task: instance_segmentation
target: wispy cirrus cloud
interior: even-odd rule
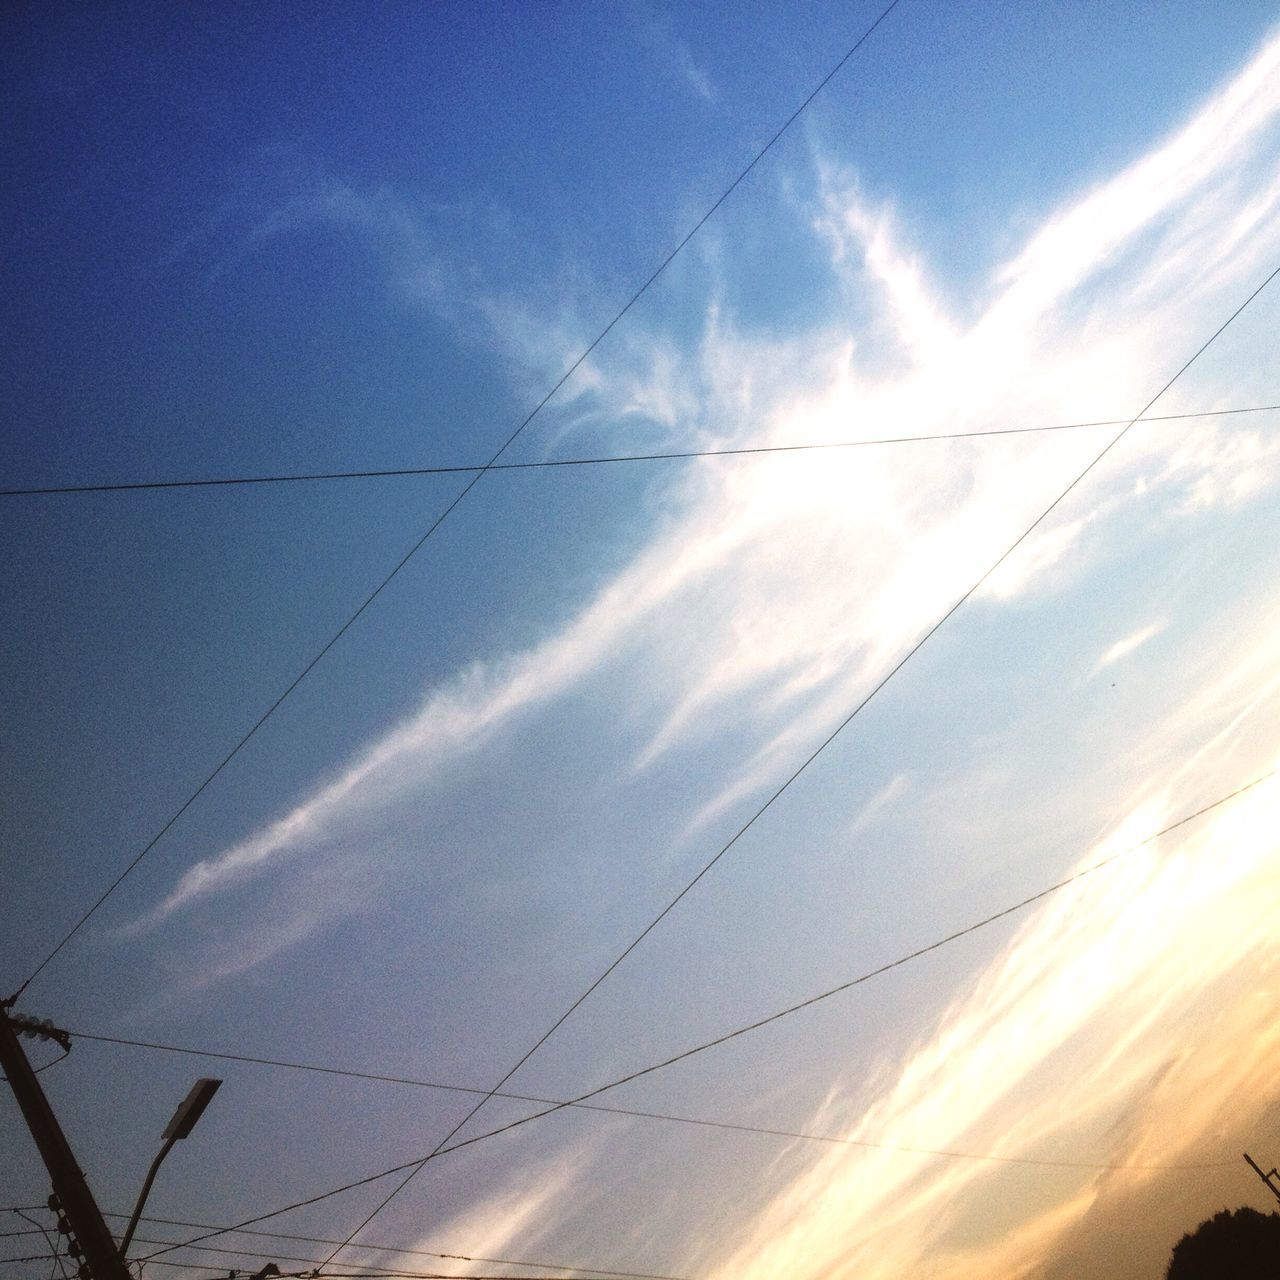
[[[1219,1129],[1233,1105],[1250,1113],[1265,1104],[1265,1066],[1275,1042],[1273,1002],[1247,1000],[1255,964],[1272,953],[1268,919],[1279,903],[1275,867],[1280,790],[1273,779],[1202,822],[1124,859],[1050,901],[955,1003],[881,1096],[859,1102],[844,1137],[1009,1156],[1135,1167],[1059,1172],[1039,1208],[1036,1172],[989,1163],[844,1148],[809,1157],[806,1172],[791,1176],[709,1275],[896,1277],[927,1267],[944,1277],[1036,1274],[1098,1199],[1155,1183],[1166,1164],[1200,1165],[1234,1158]],[[1079,865],[1086,866],[1129,847],[1174,818],[1170,791],[1146,797]],[[832,1099],[812,1125],[830,1133],[841,1105]],[[1199,1021],[1230,1008],[1208,1040],[1192,1031]]]
[[[569,1152],[544,1160],[474,1197],[467,1209],[447,1219],[429,1234],[417,1237],[407,1248],[447,1256],[452,1273],[460,1275],[491,1274],[494,1265],[519,1265],[522,1255],[537,1257],[540,1243],[554,1232],[567,1213],[567,1205],[582,1202],[598,1141],[588,1141]],[[388,1263],[384,1252],[362,1252],[358,1243],[348,1251],[345,1261],[373,1269],[384,1269]],[[460,1253],[459,1242],[465,1242],[466,1254]]]
[[[272,822],[188,870],[138,925],[153,926],[273,867],[362,843],[364,831],[384,823],[451,759],[474,753],[608,664],[626,663],[649,729],[616,765],[645,771],[732,728],[740,745],[732,769],[707,776],[708,797],[687,826],[693,832],[792,766],[1006,548],[1100,447],[1100,435],[1030,437],[1014,447],[963,442],[940,453],[917,445],[693,466],[666,496],[666,511],[648,545],[545,640],[498,663],[473,667],[427,693],[420,708]],[[1280,105],[1280,42],[1275,42],[1156,151],[1056,213],[991,280],[989,299],[970,322],[947,313],[887,211],[869,208],[854,183],[828,167],[812,219],[847,287],[875,300],[892,342],[866,353],[835,314],[800,337],[745,336],[715,302],[708,307],[700,339],[686,356],[665,336],[625,344],[618,364],[593,361],[588,382],[601,412],[643,410],[678,423],[694,404],[700,436],[735,443],[784,444],[1098,416],[1141,405],[1254,282],[1253,272],[1280,244],[1280,231],[1259,216],[1229,259],[1215,257],[1225,222],[1248,190],[1265,209],[1269,190],[1259,160],[1275,149]],[[1065,508],[1022,546],[984,589],[987,606],[998,607],[1055,585],[1105,560],[1108,533],[1138,493],[1151,519],[1202,511],[1275,482],[1277,448],[1258,434],[1205,429],[1171,455],[1158,438],[1137,428],[1083,501]],[[351,219],[350,199],[329,194],[319,215]]]
[[[714,103],[718,95],[711,76],[695,59],[687,42],[677,32],[671,15],[656,6],[634,0],[627,9],[639,43],[648,50],[672,77],[680,81],[705,103]]]
[[[1112,644],[1100,655],[1094,669],[1096,673],[1131,654],[1159,634],[1165,627],[1165,622],[1155,622],[1133,632]]]
[[[873,1150],[793,1148],[748,1227],[689,1256],[714,1276],[893,1277],[921,1272],[958,1280],[998,1274],[1030,1279],[1088,1274],[1110,1280],[1159,1270],[1177,1236],[1220,1203],[1221,1184],[1206,1179],[1205,1168],[1231,1167],[1275,1097],[1269,1070],[1277,1042],[1274,976],[1279,959],[1270,923],[1280,902],[1280,786],[1274,727],[1280,704],[1276,608],[1264,603],[1245,618],[1205,671],[1188,668],[1183,693],[1167,716],[1146,725],[1116,769],[1143,779],[1105,835],[1079,855],[1066,874],[1117,859],[1043,903],[954,999],[903,1061],[885,1064],[879,1085],[837,1071],[831,1092],[802,1128],[848,1139],[1051,1162],[1048,1168]],[[1149,844],[1150,835],[1258,778],[1244,793]],[[1125,1241],[1109,1253],[1085,1218],[1103,1218]]]

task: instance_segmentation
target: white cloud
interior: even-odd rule
[[[1170,230],[1159,221],[1205,189],[1235,174],[1250,161],[1251,147],[1260,132],[1273,125],[1280,98],[1280,41],[1271,41],[1232,80],[1162,145],[1052,218],[999,274],[1005,292],[987,323],[1007,340],[1028,324],[1033,324],[1098,270],[1105,267],[1141,233]],[[1225,215],[1237,207],[1223,201],[1211,223],[1193,209],[1171,225],[1191,223],[1188,232],[1210,233],[1216,241]],[[1194,279],[1199,263],[1187,260],[1188,238],[1175,264]],[[1168,274],[1175,262],[1158,263]]]
[[[657,8],[637,1],[628,8],[639,42],[653,54],[657,61],[705,103],[714,103],[717,97],[715,85],[706,70],[696,62],[688,43],[677,34],[671,15]]]
[[[443,761],[483,748],[500,731],[570,690],[606,663],[626,663],[653,726],[634,763],[643,770],[734,725],[746,751],[692,821],[689,830],[788,773],[998,556],[1098,450],[1106,436],[1084,431],[993,441],[813,453],[735,463],[714,460],[690,468],[650,545],[547,639],[501,663],[471,669],[428,693],[419,709],[275,821],[187,871],[142,924],[154,924],[281,861],[360,842],[361,832],[437,775]],[[786,341],[746,337],[712,304],[697,349],[683,358],[665,337],[624,347],[619,377],[602,358],[588,372],[597,407],[676,421],[694,404],[703,437],[774,444],[1070,418],[1113,416],[1122,405],[1138,407],[1254,283],[1246,273],[1280,243],[1280,229],[1262,228],[1209,289],[1201,270],[1223,220],[1205,216],[1206,193],[1224,173],[1244,181],[1263,131],[1280,113],[1277,41],[1167,144],[1057,214],[995,278],[991,302],[969,325],[946,314],[887,216],[866,211],[854,189],[831,179],[821,197],[823,230],[841,270],[861,254],[868,288],[887,317],[903,358],[867,367],[838,320]],[[983,592],[991,608],[1060,584],[1106,555],[1108,531],[1139,485],[1148,511],[1199,510],[1275,481],[1276,451],[1239,435],[1228,449],[1210,427],[1171,454],[1135,430],[1089,482],[1010,557]],[[1153,264],[1139,255],[1117,276],[1119,250],[1156,234],[1178,247]],[[637,358],[651,350],[651,377],[637,375]],[[1070,296],[1070,322],[1056,308]],[[1158,276],[1159,293],[1139,287]]]
[[[262,892],[260,915],[191,959],[206,983],[241,974],[320,934],[349,903],[339,894],[297,895],[298,884],[413,804],[449,762],[483,751],[614,663],[635,703],[631,736],[599,753],[599,772],[653,771],[722,744],[686,836],[786,776],[1102,447],[1109,434],[1095,431],[992,441],[837,452],[691,466],[645,548],[546,638],[501,662],[471,668],[426,693],[419,708],[272,822],[188,870],[136,927],[156,926],[275,867],[286,892]],[[750,338],[713,302],[695,350],[684,355],[668,335],[632,337],[613,358],[592,360],[578,389],[580,415],[634,415],[711,440],[783,444],[1134,413],[1255,282],[1258,264],[1280,248],[1267,158],[1280,112],[1279,41],[1158,150],[1058,212],[995,277],[972,322],[949,313],[887,211],[867,209],[854,183],[830,176],[815,220],[847,289],[871,298],[884,350],[832,319],[797,339]],[[1047,902],[939,1019],[880,1090],[840,1076],[813,1125],[858,1141],[1147,1163],[1193,1161],[1218,1130],[1232,1099],[1257,1097],[1275,1038],[1273,1008],[1246,999],[1280,902],[1276,865],[1280,788],[1274,782]],[[1102,1196],[1108,1179],[1087,1170],[1053,1190],[1019,1190],[1008,1223],[957,1234],[966,1206],[999,1202],[992,1166],[894,1152],[798,1147],[773,1165],[764,1209],[752,1222],[729,1216],[707,1276],[883,1277],[1013,1275],[1032,1269]],[[1136,427],[1096,473],[992,577],[972,607],[1008,611],[1094,572],[1098,581],[1137,527],[1166,527],[1235,508],[1277,480],[1278,449],[1260,432],[1208,425],[1177,434]],[[1131,786],[1125,818],[1080,860],[1088,865],[1258,772],[1275,754],[1277,619],[1257,609],[1244,630],[1180,641],[1182,699],[1108,763]],[[580,1212],[586,1161],[574,1150],[490,1195],[421,1245],[464,1239],[473,1255],[500,1256]],[[517,297],[475,304],[530,369],[575,340],[573,313],[542,327]],[[1090,642],[1135,627],[1102,649],[1094,673],[1129,657],[1163,630],[1154,607]],[[932,780],[900,771],[844,825],[862,831],[905,795],[926,798]],[[1220,1035],[1183,1054],[1170,1051],[1223,1010]],[[325,217],[356,218],[344,195],[329,199]],[[290,898],[293,910],[265,929],[275,898]]]
[[[843,1129],[847,1138],[1010,1155],[1152,1164],[1222,1158],[1204,1145],[1224,1106],[1261,1067],[1267,1048],[1253,1040],[1270,1015],[1257,1007],[1230,1038],[1170,1066],[1167,1055],[1177,1027],[1199,1018],[1224,982],[1247,986],[1252,966],[1269,941],[1269,916],[1280,903],[1275,867],[1280,788],[1274,780],[1158,846],[1136,853],[1048,902],[942,1019],[934,1034],[903,1064],[893,1084]],[[993,1261],[1008,1247],[996,1214],[987,1237],[965,1249],[947,1241],[966,1200],[982,1198],[993,1166],[892,1152],[839,1150],[809,1157],[805,1173],[790,1178],[710,1275],[744,1279],[777,1275],[884,1278],[913,1274],[927,1262],[938,1276],[1009,1274]],[[1170,820],[1173,794],[1158,794],[1140,802],[1104,842],[1088,852],[1082,867],[1129,846]],[[1057,1190],[1043,1216],[1022,1214],[1036,1238],[1056,1235],[1090,1207],[1100,1174],[1084,1170],[1075,1181],[1082,1194]],[[1157,1107],[1147,1095],[1151,1079],[1166,1075]],[[1136,1105],[1131,1124],[1114,1127]]]
[[[1098,672],[1132,653],[1164,630],[1166,624],[1162,621],[1158,621],[1136,630],[1110,646],[1099,656],[1094,668],[1094,675]]]
[[[445,1221],[439,1228],[409,1244],[408,1249],[438,1253],[449,1260],[452,1275],[491,1274],[495,1261],[519,1261],[522,1254],[536,1253],[539,1242],[552,1234],[572,1203],[581,1206],[596,1143],[591,1143],[554,1158],[537,1162],[488,1192],[475,1196],[468,1208]],[[358,1241],[342,1260],[380,1271],[387,1267],[386,1253],[361,1253]],[[466,1254],[457,1250],[465,1241]]]
[[[886,810],[891,808],[908,789],[910,784],[909,774],[899,773],[893,777],[889,783],[879,791],[864,805],[850,825],[850,834],[856,834],[866,829],[882,815]]]
[[[1186,671],[1182,697],[1169,717],[1151,724],[1133,749],[1139,780],[1121,819],[1070,868],[1084,869],[1119,853],[1120,859],[1041,904],[900,1064],[886,1064],[878,1090],[848,1078],[801,1127],[872,1143],[1104,1164],[1196,1166],[1235,1159],[1234,1140],[1222,1141],[1273,1097],[1270,1075],[1277,1037],[1272,990],[1276,958],[1272,922],[1280,903],[1280,779],[1271,778],[1151,844],[1137,847],[1157,830],[1279,767],[1273,728],[1280,705],[1276,608],[1263,607],[1238,620],[1207,670]],[[772,1177],[772,1192],[759,1215],[714,1244],[711,1276],[898,1277],[929,1267],[939,1277],[1037,1274],[1093,1206],[1158,1183],[1155,1169],[1044,1175],[1023,1168],[1007,1181],[1001,1165],[891,1152],[797,1148]],[[1155,1235],[1145,1244],[1155,1257],[1164,1246]],[[1113,768],[1129,775],[1131,761],[1116,759]],[[1106,1276],[1134,1274],[1119,1263]]]

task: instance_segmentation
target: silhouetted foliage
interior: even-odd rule
[[[1232,1211],[1223,1210],[1200,1224],[1195,1231],[1184,1235],[1175,1246],[1166,1273],[1166,1280],[1280,1280],[1280,1213],[1263,1214],[1251,1208],[1243,1208]]]

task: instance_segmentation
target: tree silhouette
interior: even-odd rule
[[[1224,1210],[1204,1221],[1192,1232],[1184,1235],[1174,1247],[1165,1280],[1280,1280],[1280,1213],[1263,1214],[1251,1208],[1242,1208],[1232,1211]]]

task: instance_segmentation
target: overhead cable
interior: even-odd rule
[[[520,1266],[530,1269],[547,1270],[556,1269],[556,1264],[541,1263],[457,1253],[451,1253],[362,1242],[359,1247],[364,1251],[492,1264]],[[277,1240],[324,1245],[340,1243],[337,1239],[286,1233],[244,1229],[239,1234]],[[151,1218],[143,1216],[140,1221],[164,1225],[213,1230],[212,1224],[166,1218]],[[595,1267],[596,1274],[615,1276],[633,1276],[640,1280],[679,1280],[679,1278],[640,1273],[610,1272]],[[108,1213],[104,1216],[124,1219],[129,1215]]]
[[[1085,430],[1122,425],[1128,419],[1118,418],[1055,424],[885,436],[849,440],[716,448],[524,461],[506,463],[412,467],[151,481],[135,481],[0,489],[0,498],[83,494],[237,486],[276,485],[309,482],[418,477],[437,475],[472,474],[483,471],[501,472],[719,458],[753,457],[835,450],[993,438]],[[1280,403],[1146,417],[1142,423],[1185,421],[1280,410]]]
[[[445,1272],[374,1272],[337,1271],[323,1273],[337,1280],[532,1280],[509,1273]],[[562,1271],[555,1275],[539,1278],[539,1280],[611,1280],[610,1273],[576,1271],[572,1274]],[[163,1266],[191,1271],[198,1270],[208,1272],[212,1264],[174,1262],[166,1259],[156,1259],[152,1265]],[[273,1280],[314,1280],[319,1272],[313,1269],[281,1272]],[[235,1275],[230,1280],[252,1280],[248,1273]],[[226,1275],[216,1275],[207,1280],[229,1280]],[[19,1259],[16,1261],[29,1261],[33,1259]]]
[[[603,1280],[684,1280],[684,1278],[663,1273],[645,1273],[597,1267],[530,1261],[526,1260],[373,1244],[361,1242],[360,1248],[368,1251],[473,1263],[515,1266],[530,1270],[586,1273],[590,1277],[599,1277]],[[262,1259],[315,1262],[320,1259],[291,1257],[271,1251],[247,1251],[226,1247],[209,1247],[193,1244],[181,1246],[197,1252],[210,1252],[241,1255]],[[331,1238],[276,1232],[245,1230],[242,1234],[270,1239],[329,1246],[340,1242]],[[192,1228],[212,1229],[211,1224],[143,1215],[138,1219],[141,1223]],[[23,1210],[45,1209],[42,1204],[7,1209],[33,1223]],[[103,1217],[127,1221],[131,1214],[104,1212]],[[140,1243],[168,1244],[173,1242],[135,1237]],[[36,1227],[47,1236],[37,1222]],[[28,1234],[38,1234],[35,1229]]]
[[[641,1119],[734,1132],[919,1155],[1047,1167],[1107,1170],[1130,1169],[1202,1170],[1236,1163],[1232,1161],[1186,1164],[1133,1165],[1081,1160],[1055,1160],[933,1148],[785,1129],[644,1110],[501,1091],[495,1097],[556,1108],[565,1107]],[[342,1077],[373,1082],[484,1096],[487,1089],[273,1058],[209,1050],[70,1030],[70,1036],[106,1044]],[[318,1240],[314,1242],[333,1244],[339,1241]],[[361,1248],[374,1247],[362,1242]]]
[[[668,256],[604,330],[583,353],[542,402],[546,402],[659,276],[666,267],[748,175],[899,4],[901,0],[890,0],[886,6],[814,87]],[[417,1175],[414,1169],[376,1205],[325,1262],[331,1262]],[[437,1144],[436,1151],[440,1151],[487,1103],[491,1094],[479,1101]],[[498,1082],[498,1088],[510,1077],[562,1022],[562,1017]],[[491,464],[499,461],[501,455],[525,428],[522,423],[490,460]],[[482,471],[464,489],[454,505],[480,480]]]
[[[432,1253],[428,1251],[384,1250],[390,1252],[414,1252],[447,1260],[508,1265],[533,1270],[567,1273],[572,1272],[582,1280],[683,1280],[686,1278],[664,1273],[646,1273],[575,1265],[528,1262],[509,1259],[489,1258],[457,1253]],[[323,1265],[324,1259],[285,1254],[274,1251],[245,1250],[219,1246],[187,1245],[193,1251],[254,1258],[309,1263],[314,1266]],[[392,1275],[410,1278],[423,1277],[421,1272],[393,1272],[382,1266],[344,1263],[358,1274],[374,1280],[378,1277]],[[308,1242],[327,1245],[341,1242],[310,1237]],[[135,1238],[139,1243],[168,1244],[165,1240]],[[370,1248],[362,1244],[359,1248]]]
[[[393,1176],[459,1149],[473,1145],[600,1096],[608,1092],[782,1020],[904,966],[1013,915],[1110,866],[1118,860],[1143,849],[1176,830],[1224,806],[1280,774],[1279,765],[1217,799],[1172,822],[1148,836],[1024,898],[962,928],[815,995],[570,1099],[414,1160],[408,1161],[240,1222],[232,1226],[214,1229],[151,1255],[144,1259],[246,1228]],[[1234,1164],[1235,1160],[1205,1165],[1210,1168]]]
[[[61,1251],[46,1228],[36,1219],[31,1217],[21,1209],[14,1209],[13,1212],[40,1232],[49,1248],[50,1254],[54,1264],[50,1271],[50,1278],[56,1272],[61,1274],[64,1280],[66,1280],[67,1274]]]
[[[482,466],[339,628],[171,816],[34,968],[10,999],[11,1004],[91,918],[240,751],[378,597],[489,471],[579,368],[661,276],[680,253],[785,134],[807,108],[902,1],[892,0],[770,137],[617,312]]]
[[[983,573],[966,589],[873,686],[817,747],[806,757],[699,870],[557,1018],[459,1122],[448,1132],[435,1149],[409,1172],[368,1215],[350,1238],[354,1236],[403,1190],[430,1158],[464,1144],[448,1145],[456,1135],[577,1010],[805,772],[906,665],[1108,455],[1128,433],[1280,272],[1279,265],[1253,290],[1149,400],[1139,412],[1110,439]]]

